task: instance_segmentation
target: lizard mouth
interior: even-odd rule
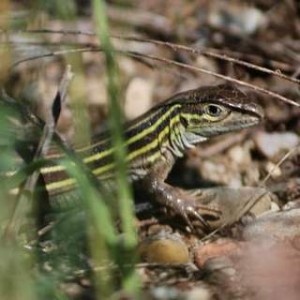
[[[243,129],[254,126],[260,123],[261,119],[256,116],[253,116],[253,117],[242,120],[240,120],[236,122],[231,122],[225,126],[224,127],[224,132],[227,132]],[[226,129],[227,127],[227,131]]]
[[[258,117],[257,116],[253,116],[253,117],[242,120],[239,121],[237,125],[237,127],[242,129],[245,128],[257,125],[258,124],[259,124],[263,117],[263,115]]]
[[[251,127],[256,125],[260,123],[261,119],[256,116],[253,116],[253,117],[242,120],[234,121],[233,120],[219,126],[212,126],[202,127],[200,131],[195,134],[197,134],[206,137],[214,136],[231,132]]]

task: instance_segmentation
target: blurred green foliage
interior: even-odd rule
[[[137,241],[134,223],[133,203],[130,186],[127,181],[125,160],[126,150],[123,146],[122,127],[122,116],[119,105],[121,95],[118,77],[118,69],[109,38],[109,31],[104,0],[94,0],[93,5],[94,18],[97,24],[96,30],[103,45],[108,83],[107,89],[110,100],[110,126],[114,144],[118,150],[114,155],[120,167],[117,171],[117,192],[116,199],[105,199],[98,186],[99,184],[89,171],[80,162],[76,156],[64,149],[65,157],[61,162],[66,168],[69,174],[77,180],[79,188],[79,198],[78,207],[69,211],[62,211],[58,213],[49,213],[43,220],[43,228],[38,227],[40,217],[36,211],[29,213],[22,210],[18,217],[25,220],[19,232],[14,231],[11,221],[23,198],[19,195],[16,202],[10,194],[12,186],[18,186],[21,180],[27,179],[34,170],[38,170],[44,162],[38,160],[27,166],[20,158],[15,150],[18,136],[11,122],[12,118],[23,119],[20,111],[1,106],[0,115],[0,173],[2,177],[8,171],[23,168],[22,172],[8,180],[0,180],[0,219],[1,237],[0,258],[0,294],[2,299],[69,299],[63,285],[82,276],[92,283],[91,293],[98,299],[107,298],[120,289],[137,296],[139,288],[139,281],[135,271],[136,254],[135,249]],[[29,14],[25,14],[18,23],[7,21],[7,29],[39,29],[40,25],[47,27],[47,21],[40,22],[41,15],[76,23],[77,19],[78,7],[75,1],[43,0],[33,0],[25,7]],[[81,97],[73,106],[77,124],[83,124],[81,136],[84,141],[89,137],[87,114],[82,111],[86,109]],[[33,206],[34,201],[47,201],[41,185],[42,192],[25,191],[27,201]],[[75,76],[85,79],[84,69],[78,57],[66,61],[74,66]],[[8,68],[1,73],[3,83],[11,75],[9,69],[10,58],[7,60]],[[115,216],[120,217],[122,235],[116,230]],[[6,8],[5,14],[9,16],[11,7],[15,4],[12,0]],[[71,100],[77,96],[76,89],[71,89]],[[13,57],[14,53],[10,51],[5,51]],[[116,201],[117,205],[113,204],[112,200]],[[84,85],[84,79],[80,82]],[[40,230],[44,231],[41,235]]]

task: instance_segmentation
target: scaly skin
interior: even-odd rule
[[[125,125],[125,144],[127,151],[128,177],[131,182],[142,184],[156,202],[184,218],[187,224],[192,227],[190,218],[196,218],[203,222],[196,199],[190,194],[185,191],[169,185],[165,181],[177,157],[182,156],[185,150],[212,137],[256,125],[262,120],[264,115],[261,107],[251,101],[247,95],[231,85],[220,85],[200,88],[180,93],[159,104],[132,122]],[[115,166],[113,158],[113,151],[111,139],[105,135],[90,147],[79,149],[78,154],[96,177],[103,182],[113,182]],[[49,156],[53,163],[42,170],[48,192],[53,202],[60,202],[66,194],[73,191],[76,186],[75,180],[68,177],[63,166],[56,164],[60,156]]]

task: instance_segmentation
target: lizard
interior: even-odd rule
[[[215,86],[204,86],[179,93],[158,104],[142,115],[134,120],[124,124],[124,145],[127,149],[126,161],[128,168],[127,172],[129,181],[134,184],[140,183],[148,192],[156,203],[177,215],[181,216],[191,228],[191,219],[197,218],[203,224],[202,216],[198,209],[199,202],[184,190],[170,185],[165,181],[177,158],[183,156],[185,151],[213,137],[230,132],[236,131],[256,125],[264,118],[263,108],[252,100],[247,94],[231,84],[222,84]],[[101,182],[113,182],[116,168],[113,155],[114,147],[111,139],[106,134],[89,146],[75,150],[83,162]],[[49,164],[41,170],[50,201],[56,205],[63,201],[68,192],[76,191],[76,180],[68,176],[64,166],[59,164],[60,155],[48,155]]]

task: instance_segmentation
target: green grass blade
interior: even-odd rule
[[[134,222],[133,203],[131,189],[127,179],[126,152],[124,145],[122,125],[122,116],[119,102],[120,100],[120,89],[118,67],[114,55],[114,50],[109,37],[109,32],[105,2],[101,0],[93,0],[93,6],[94,18],[96,26],[96,30],[106,59],[106,70],[108,78],[108,83],[107,88],[110,102],[110,119],[111,133],[115,150],[114,154],[116,163],[118,167],[116,176],[118,189],[119,212],[120,214],[122,227],[125,237],[124,242],[124,246],[127,252],[129,253],[130,261],[123,261],[124,266],[126,264],[132,265],[131,269],[127,267],[123,268],[124,273],[123,284],[124,290],[130,292],[137,293],[139,284],[139,280],[134,271],[134,263],[136,260],[135,252],[134,250],[137,243],[136,230],[135,232]],[[120,260],[121,266],[122,264],[122,260]]]

